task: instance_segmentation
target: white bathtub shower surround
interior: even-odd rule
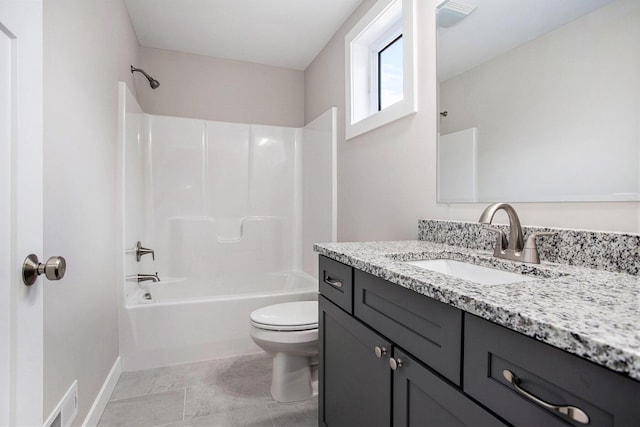
[[[146,174],[149,182],[149,207],[146,213],[148,243],[157,250],[156,265],[160,276],[183,277],[207,280],[211,278],[239,274],[262,274],[273,272],[295,270],[294,254],[300,252],[300,243],[294,223],[295,209],[299,195],[294,191],[297,178],[296,148],[300,145],[301,129],[214,122],[200,120],[147,115],[146,129],[149,136]]]
[[[337,142],[335,136],[337,125],[336,109],[334,108],[312,121],[303,128],[302,161],[303,168],[302,191],[302,264],[304,272],[316,276],[318,269],[318,256],[312,249],[314,243],[321,242],[323,238],[329,236],[332,241],[337,241],[337,178]]]
[[[124,132],[122,146],[124,222],[123,253],[140,239],[144,246],[155,249],[155,262],[147,255],[138,264],[133,253],[124,254],[124,276],[158,272],[160,283],[123,281],[121,320],[121,350],[124,370],[141,369],[259,351],[249,337],[248,314],[261,306],[291,301],[315,299],[317,269],[314,264],[313,241],[335,241],[335,149],[335,108],[329,111],[304,128],[294,128],[219,122],[142,114],[125,87],[120,87],[126,109],[121,112]]]
[[[119,168],[121,172],[118,183],[121,203],[120,212],[122,219],[122,233],[119,239],[119,245],[126,253],[119,265],[119,275],[123,277],[144,272],[140,267],[148,261],[144,258],[142,263],[138,263],[135,256],[132,252],[138,239],[144,236],[145,225],[143,216],[139,213],[146,211],[145,181],[144,176],[144,126],[145,114],[134,97],[124,83],[119,83],[119,92],[120,113],[119,122],[120,140]],[[137,289],[137,283],[125,280],[123,286],[118,287],[120,301],[124,300],[125,296],[134,294]]]

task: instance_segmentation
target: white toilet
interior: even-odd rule
[[[253,311],[250,316],[251,328],[251,337],[256,344],[273,357],[273,367],[271,387],[271,394],[276,401],[283,402],[291,402],[305,400],[317,394],[318,319],[318,301],[298,301],[267,306]]]

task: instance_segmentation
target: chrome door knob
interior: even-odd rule
[[[59,280],[64,277],[66,270],[66,260],[60,256],[55,256],[51,257],[43,264],[39,262],[37,255],[33,254],[29,254],[25,259],[22,272],[23,282],[28,286],[33,285],[36,281],[38,276],[44,273],[46,278],[50,280]]]

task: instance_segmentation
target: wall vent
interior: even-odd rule
[[[447,0],[438,6],[437,11],[437,27],[448,28],[458,23],[465,18],[475,10],[475,6],[468,5],[463,3],[450,0]]]
[[[77,415],[78,411],[78,402],[77,379],[67,391],[45,423],[43,427],[70,427]]]

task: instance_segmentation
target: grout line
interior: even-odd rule
[[[272,427],[276,427],[274,422],[273,417],[269,408],[269,405],[267,401],[265,404],[265,405],[267,412],[268,415],[272,425]]]
[[[183,410],[183,418],[182,416],[183,421],[185,421],[186,413],[186,402],[187,388],[185,385],[184,392]]]
[[[129,400],[143,398],[148,396],[152,396],[162,394],[174,392],[176,392],[182,389],[183,388],[175,388],[177,389],[173,389],[162,391],[137,395],[132,396],[109,400],[109,403],[114,402],[119,402],[125,400]]]

